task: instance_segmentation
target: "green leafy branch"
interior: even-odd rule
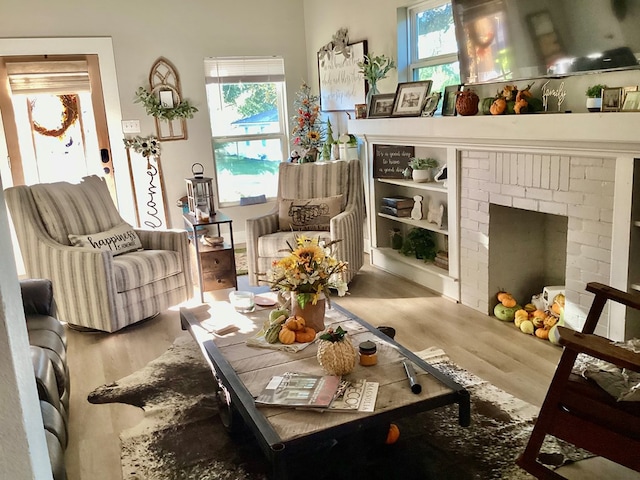
[[[193,118],[195,112],[199,110],[187,100],[182,101],[177,105],[173,107],[163,107],[158,96],[150,92],[143,87],[139,87],[135,94],[136,98],[135,103],[141,103],[145,108],[147,114],[160,119],[170,121],[179,118]]]
[[[392,69],[396,68],[395,62],[392,58],[386,57],[384,54],[379,56],[368,55],[364,55],[364,60],[356,63],[358,67],[360,67],[359,73],[362,73],[369,83],[373,84],[378,82],[376,81],[386,78],[387,73]]]

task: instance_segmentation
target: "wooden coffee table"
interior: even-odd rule
[[[375,410],[370,413],[316,412],[276,407],[256,407],[254,400],[273,376],[288,372],[294,372],[321,375],[323,372],[316,358],[317,347],[314,343],[296,353],[246,346],[246,340],[257,332],[268,318],[269,309],[258,308],[255,312],[243,315],[235,312],[228,302],[216,302],[193,309],[180,308],[180,316],[183,329],[188,329],[200,347],[211,368],[218,385],[222,422],[231,432],[240,420],[252,430],[261,448],[272,464],[274,479],[287,478],[287,459],[304,452],[309,446],[328,439],[338,439],[362,429],[388,425],[392,420],[454,403],[458,403],[458,422],[462,427],[470,424],[470,400],[468,392],[457,383],[369,324],[334,303],[326,312],[325,325],[346,328],[355,346],[365,340],[373,340],[378,346],[378,365],[366,367],[357,364],[355,370],[346,378],[363,379],[380,383]],[[418,394],[412,393],[401,361],[409,359],[413,364],[423,391]],[[238,329],[223,335],[212,333],[221,329]]]

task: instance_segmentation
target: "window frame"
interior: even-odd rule
[[[286,103],[286,81],[284,77],[284,59],[281,57],[276,57],[281,59],[282,63],[282,80],[259,80],[251,81],[247,80],[246,83],[272,83],[276,85],[277,97],[276,104],[278,111],[278,132],[266,133],[251,133],[232,135],[215,135],[213,125],[211,120],[212,114],[209,108],[209,101],[207,97],[207,104],[209,119],[211,130],[212,152],[214,164],[214,172],[212,176],[214,179],[216,187],[216,195],[219,207],[232,207],[241,205],[241,200],[227,201],[221,201],[216,156],[215,152],[218,145],[229,143],[248,143],[254,141],[259,141],[266,142],[270,140],[279,140],[281,152],[283,157],[280,162],[286,161],[289,155],[289,139]],[[207,60],[223,61],[228,60],[237,60],[241,58],[249,62],[252,60],[262,60],[275,57],[218,57],[209,59],[205,59],[205,67]],[[276,198],[277,192],[270,196],[266,196],[267,200],[272,200]],[[242,82],[230,82],[227,84],[236,84]],[[205,72],[205,77],[209,76]]]

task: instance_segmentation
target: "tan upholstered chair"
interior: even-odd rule
[[[72,325],[108,332],[112,332],[151,316],[192,297],[193,290],[187,232],[182,230],[157,231],[134,229],[141,242],[142,249],[116,255],[111,251],[72,245],[69,236],[86,236],[109,231],[124,223],[112,200],[104,180],[96,176],[90,176],[75,184],[64,182],[11,187],[5,190],[5,198],[15,228],[28,278],[46,278],[51,280],[60,319]]]
[[[364,188],[360,160],[319,163],[280,163],[277,201],[273,210],[267,214],[246,220],[248,273],[250,285],[264,284],[264,275],[270,268],[273,260],[286,255],[287,243],[294,245],[294,235],[302,234],[327,241],[342,239],[336,246],[336,259],[348,262],[349,268],[344,277],[345,282],[350,282],[364,263]],[[329,212],[332,208],[323,203],[321,209],[312,209],[309,213],[311,217],[319,212],[318,218],[325,217],[328,222],[328,228],[324,230],[316,230],[312,220],[308,228],[301,230],[299,224],[294,231],[282,224],[282,217],[305,212],[305,208],[316,203],[314,199],[340,196],[336,215],[331,217],[334,212]]]

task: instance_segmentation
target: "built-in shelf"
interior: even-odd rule
[[[449,272],[446,270],[433,264],[432,262],[419,259],[401,254],[399,251],[389,248],[380,248],[381,253],[393,258],[399,262],[404,263],[420,270],[434,274],[444,278],[449,278]]]
[[[443,234],[448,236],[448,230],[446,229],[439,228],[433,223],[431,223],[425,220],[415,220],[409,217],[399,217],[386,214],[382,213],[378,213],[378,216],[402,223],[434,232]]]
[[[409,187],[422,190],[442,192],[443,193],[447,193],[448,190],[446,186],[438,183],[432,182],[419,183],[412,180],[394,179],[388,179],[378,178],[377,180],[382,183],[400,186],[405,187]]]

